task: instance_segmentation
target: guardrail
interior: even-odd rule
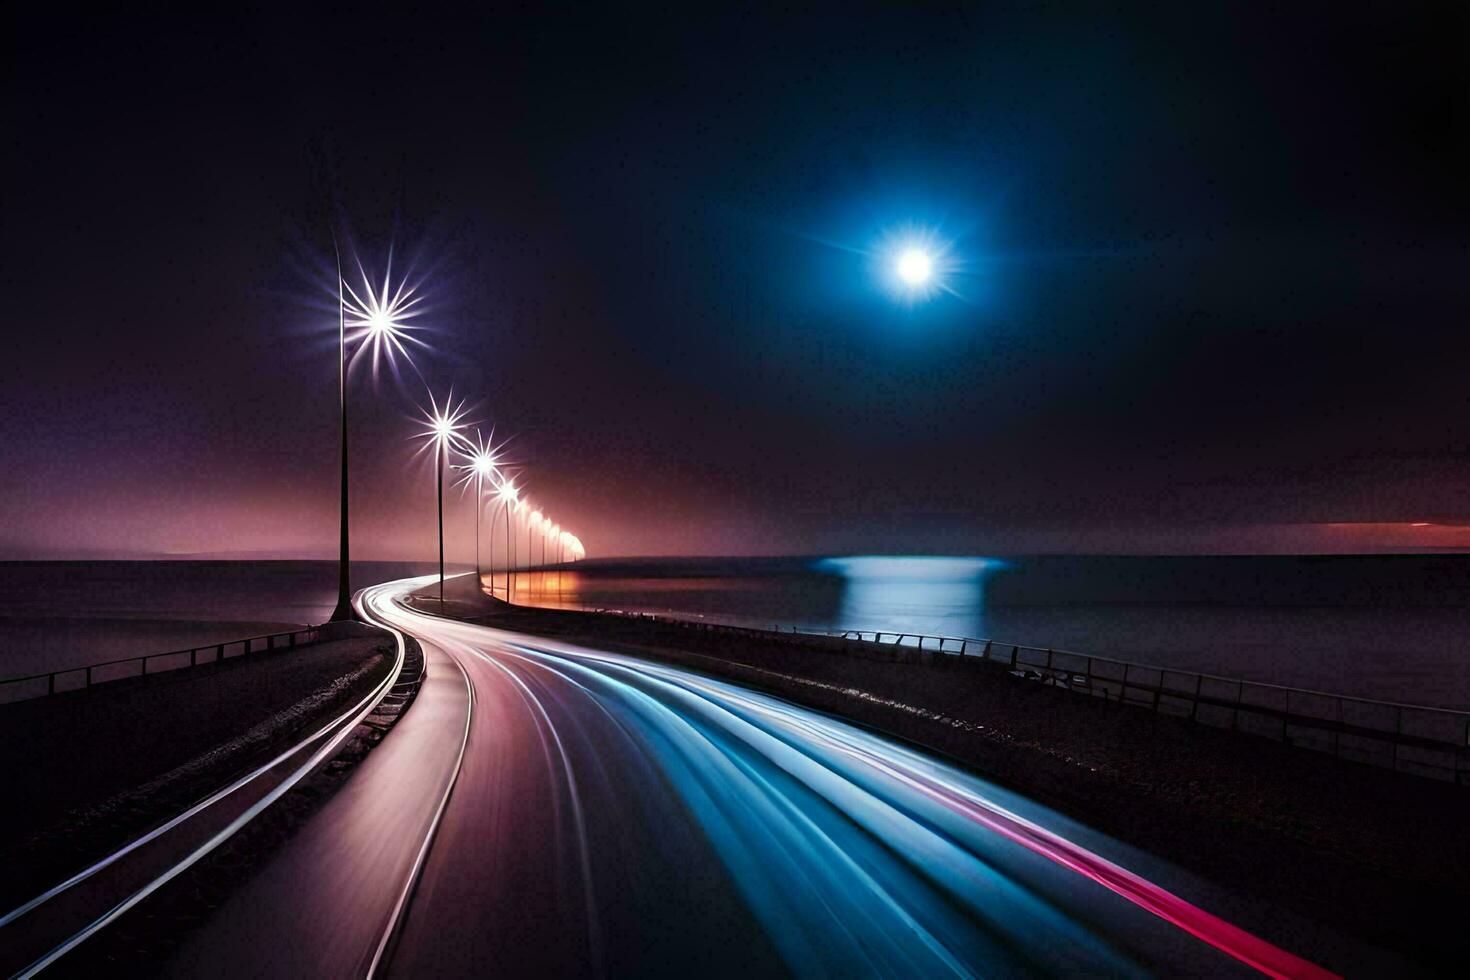
[[[878,652],[876,647],[893,647],[882,659],[920,664],[948,663],[995,667],[1023,679],[1204,724],[1257,735],[1344,758],[1470,785],[1470,712],[1370,699],[1137,663],[1119,659],[985,639],[883,631],[818,632],[795,629],[739,627],[651,614],[599,609],[603,612],[709,632],[756,635],[771,640],[863,656]]]
[[[0,679],[0,705],[75,691],[83,691],[100,684],[155,675],[169,671],[200,666],[255,653],[293,648],[302,644],[317,641],[320,627],[306,627],[296,630],[255,636],[162,653],[125,658],[14,678]],[[201,660],[200,654],[208,654],[208,659]]]

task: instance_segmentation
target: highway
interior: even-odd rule
[[[1000,787],[859,727],[729,683],[639,659],[425,615],[400,601],[423,580],[404,580],[358,594],[363,617],[418,638],[427,658],[427,679],[414,706],[329,802],[187,942],[167,968],[174,975],[646,975],[651,974],[999,976],[1069,973],[1324,976],[1329,974],[1206,911],[1185,876]]]

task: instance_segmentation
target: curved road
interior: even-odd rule
[[[855,726],[728,683],[639,659],[427,616],[400,603],[423,579],[366,589],[357,599],[363,616],[418,638],[427,656],[427,679],[414,707],[344,786],[183,948],[170,967],[178,974],[273,975],[651,974],[947,975],[1225,973],[1255,969],[1281,976],[1325,976],[1317,967],[1235,927],[1140,874],[1143,858],[1023,798]]]

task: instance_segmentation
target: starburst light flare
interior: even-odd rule
[[[346,293],[344,301],[345,329],[351,332],[348,339],[363,342],[353,356],[354,360],[363,353],[370,351],[374,378],[378,375],[380,364],[385,358],[396,370],[396,358],[401,357],[413,367],[409,344],[427,349],[428,345],[413,334],[422,327],[410,322],[422,315],[421,304],[424,298],[419,292],[420,282],[411,283],[405,275],[395,286],[392,280],[392,256],[391,249],[381,285],[375,288],[360,259],[355,260],[362,281],[356,286],[344,278],[343,283]]]
[[[430,407],[420,409],[423,429],[415,436],[426,441],[419,451],[434,449],[437,453],[454,449],[458,450],[470,443],[464,433],[471,425],[465,420],[469,412],[464,401],[454,402],[452,390],[441,407],[430,390]]]
[[[493,440],[494,432],[487,440],[477,428],[472,437],[463,437],[455,449],[463,462],[452,464],[452,468],[462,474],[454,485],[464,492],[472,485],[482,485],[487,482],[493,487],[500,483],[503,445],[496,445]]]

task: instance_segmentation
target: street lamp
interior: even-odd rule
[[[512,480],[507,478],[502,481],[498,493],[498,497],[505,509],[507,533],[507,548],[506,601],[510,604],[512,597],[512,587],[511,574],[514,561],[514,536],[512,532],[511,517],[511,509],[518,500],[519,493]]]
[[[462,401],[458,406],[454,406],[451,392],[442,408],[438,405],[430,391],[431,408],[422,411],[424,419],[424,430],[417,435],[426,440],[425,449],[433,447],[437,486],[439,550],[439,601],[443,604],[444,568],[443,499],[444,469],[448,450],[464,443],[463,430],[468,426],[463,420],[467,412]]]
[[[477,428],[473,442],[466,440],[466,449],[462,454],[469,460],[466,464],[455,466],[466,473],[461,482],[466,488],[471,479],[475,483],[476,517],[475,544],[476,560],[477,588],[483,585],[480,554],[480,531],[481,511],[484,506],[484,482],[487,477],[493,482],[498,475],[497,459],[492,445],[484,440]],[[492,550],[493,554],[493,525],[492,521]]]
[[[532,534],[540,532],[541,524],[544,519],[541,510],[534,510],[529,517],[527,523],[528,545],[527,551],[528,559],[528,565],[535,564],[533,556],[534,552]],[[545,580],[544,566],[541,573],[543,589]],[[533,591],[535,587],[534,572],[532,578]],[[539,564],[544,565],[544,561]]]
[[[417,286],[409,286],[405,278],[390,295],[391,271],[391,254],[380,292],[375,292],[359,261],[358,270],[362,277],[361,295],[343,278],[340,250],[334,233],[333,244],[336,262],[339,323],[340,502],[339,571],[339,596],[330,621],[350,620],[355,617],[351,604],[350,572],[347,403],[348,341],[364,341],[357,351],[372,348],[375,372],[382,356],[392,360],[396,354],[409,358],[406,342],[424,345],[409,335],[414,328],[406,322],[419,314],[415,308],[422,298],[415,296]],[[356,332],[349,338],[349,328]]]
[[[536,560],[530,556],[536,553],[532,550],[531,537],[532,532],[541,533],[541,522],[546,518],[541,516],[541,511],[535,509],[526,520],[526,564],[532,564]],[[541,565],[541,588],[544,589],[547,582],[547,570],[545,570],[545,545],[542,545],[540,567]],[[531,577],[532,589],[535,585],[535,573]],[[544,535],[540,541],[545,541]]]
[[[525,513],[527,509],[527,504],[526,500],[518,496],[514,504],[513,510],[516,515],[520,515]],[[515,548],[512,548],[512,564],[513,568],[516,572],[515,579],[518,583],[518,563],[516,555]],[[529,542],[527,555],[528,567],[530,563]]]

